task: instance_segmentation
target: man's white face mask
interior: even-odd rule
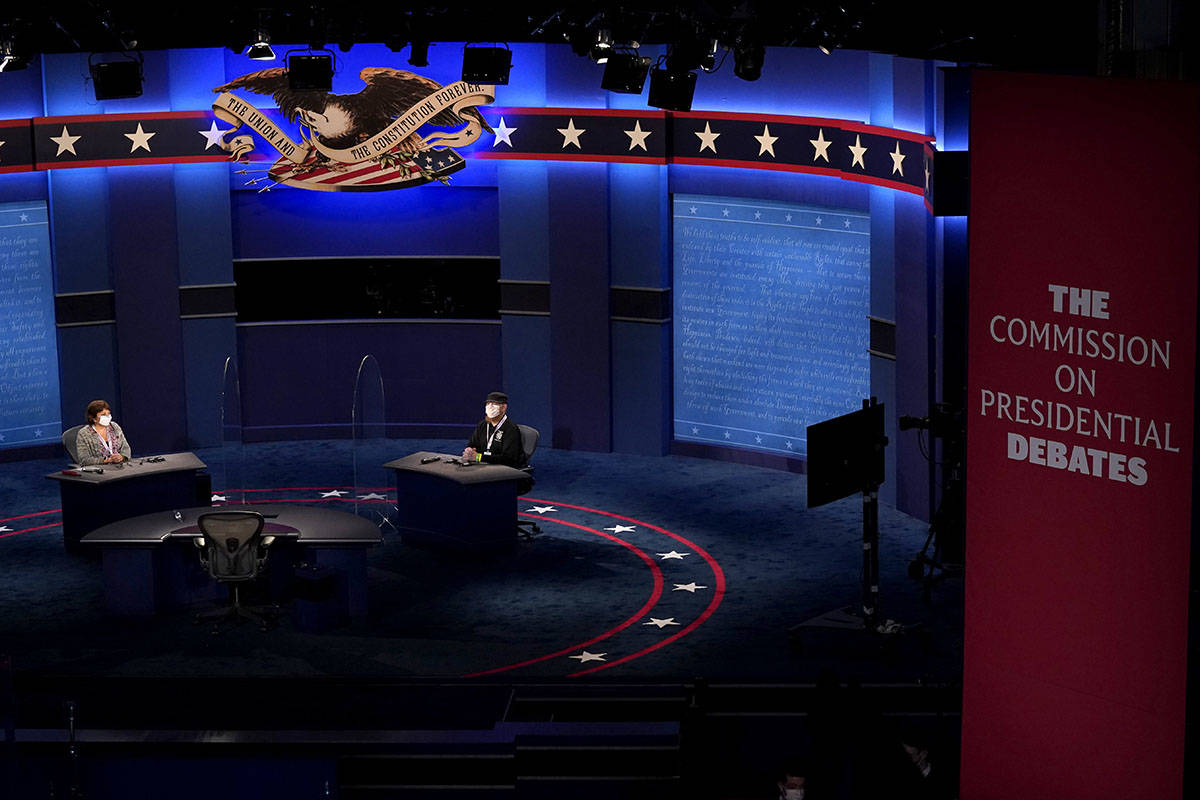
[[[485,406],[485,416],[490,419],[495,418],[500,415],[500,405],[495,403],[487,403]]]
[[[789,788],[784,791],[785,800],[804,800],[805,788]]]

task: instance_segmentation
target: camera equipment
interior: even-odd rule
[[[964,558],[965,507],[963,450],[965,439],[964,422],[961,410],[946,404],[935,404],[926,417],[904,416],[899,417],[899,430],[928,431],[928,441],[923,437],[919,440],[922,453],[930,463],[930,527],[924,546],[908,565],[908,575],[915,580],[923,580],[926,596],[934,584],[951,573],[961,572]],[[941,440],[941,460],[938,459],[936,438]]]

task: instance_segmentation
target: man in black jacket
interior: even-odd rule
[[[463,453],[463,458],[469,461],[478,461],[501,464],[518,468],[524,466],[524,455],[519,427],[507,417],[508,396],[501,392],[492,392],[487,395],[485,406],[485,418],[477,425]]]

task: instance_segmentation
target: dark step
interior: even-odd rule
[[[505,752],[401,753],[345,756],[338,760],[338,782],[342,787],[352,786],[382,785],[475,787],[484,786],[511,786],[514,778],[514,757],[510,748]]]
[[[678,777],[680,770],[680,751],[676,744],[650,745],[631,745],[614,742],[602,745],[578,745],[562,744],[540,745],[518,745],[516,749],[516,772],[519,778],[598,776],[633,776],[651,778]]]

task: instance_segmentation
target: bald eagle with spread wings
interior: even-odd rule
[[[359,76],[366,86],[356,94],[337,94],[318,91],[291,91],[286,67],[277,67],[242,76],[213,90],[217,93],[239,89],[271,95],[288,120],[308,128],[323,145],[332,149],[345,149],[356,145],[381,132],[401,114],[442,87],[440,83],[411,72],[389,68],[364,67]],[[490,133],[492,129],[476,108],[465,108],[459,113],[447,108],[433,116],[427,123],[440,127],[460,127],[469,116]],[[414,131],[398,146],[401,153],[412,154],[421,149],[421,136]]]

